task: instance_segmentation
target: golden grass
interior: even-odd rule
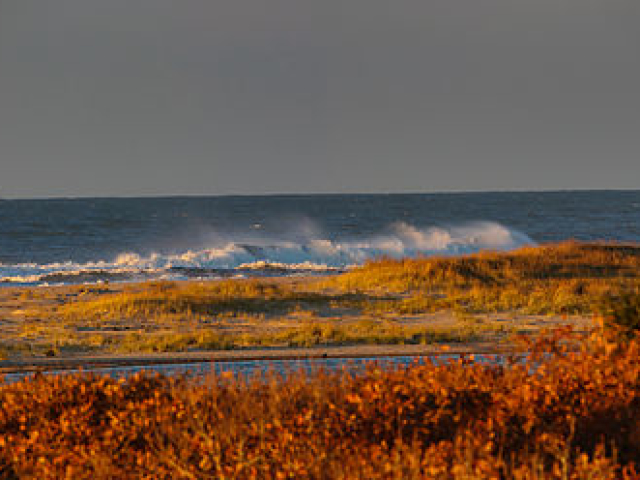
[[[261,313],[269,309],[274,310],[286,308],[296,298],[292,292],[283,290],[275,285],[252,281],[233,281],[229,280],[204,284],[193,283],[184,285],[168,282],[156,282],[147,286],[144,291],[125,292],[113,295],[104,295],[90,301],[69,303],[59,308],[59,313],[65,320],[74,321],[123,319],[155,319],[163,317],[182,316],[193,317],[214,315],[224,313],[228,314],[247,313]]]
[[[210,329],[199,329],[185,332],[168,329],[151,332],[132,331],[118,336],[100,333],[96,333],[83,337],[76,335],[60,336],[31,347],[30,353],[37,354],[58,355],[64,352],[97,351],[120,353],[177,352],[211,350],[226,350],[253,347],[304,347],[375,344],[393,345],[404,344],[417,344],[464,343],[476,341],[493,333],[497,341],[509,332],[504,326],[484,325],[476,325],[462,322],[450,327],[423,327],[411,325],[406,326],[394,322],[361,320],[347,324],[339,324],[327,322],[311,322],[278,330],[241,333],[227,333]],[[3,351],[0,347],[0,356]]]
[[[427,343],[443,341],[498,340],[521,327],[517,324],[500,326],[486,320],[484,326],[458,320],[468,317],[488,317],[497,313],[511,316],[542,315],[593,315],[606,298],[640,290],[640,247],[609,244],[568,243],[531,247],[508,253],[486,253],[456,257],[373,261],[344,274],[317,281],[235,280],[203,282],[149,282],[143,284],[95,288],[83,287],[58,295],[55,290],[26,290],[20,294],[22,317],[3,327],[3,356],[53,354],[82,351],[178,351],[204,349],[223,349],[256,346],[302,346],[359,343]],[[453,317],[446,328],[429,325],[428,314],[447,311]],[[375,328],[363,328],[361,321],[374,321]],[[419,328],[407,324],[421,317],[423,322]]]
[[[511,253],[486,253],[457,257],[392,260],[388,259],[373,261],[340,276],[296,290],[287,285],[255,280],[230,280],[218,282],[180,284],[165,282],[150,284],[143,290],[104,295],[90,301],[68,302],[57,311],[65,321],[155,320],[195,319],[223,315],[287,315],[298,309],[338,308],[351,307],[367,313],[385,313],[410,314],[443,310],[459,310],[473,313],[515,311],[531,314],[561,313],[570,314],[587,314],[592,312],[595,303],[612,292],[637,289],[640,285],[640,247],[602,244],[583,244],[568,242],[564,244],[525,248]],[[328,290],[338,290],[337,294],[328,294]]]
[[[116,294],[106,294],[92,300],[67,303],[58,309],[58,314],[66,321],[77,322],[119,320],[154,320],[199,319],[203,317],[249,315],[285,315],[306,308],[333,303],[345,306],[357,304],[359,300],[356,296],[347,294],[337,295],[322,295],[316,292],[304,291],[295,291],[288,286],[257,280],[225,280],[225,281],[202,283],[190,283],[156,282],[146,285],[143,291],[126,291]]]
[[[164,478],[275,479],[279,478],[350,479],[397,479],[430,478],[453,479],[507,478],[512,479],[573,479],[638,478],[636,464],[640,454],[640,346],[637,338],[619,346],[598,333],[574,349],[577,340],[565,331],[528,346],[529,363],[504,366],[473,364],[468,360],[446,365],[415,365],[407,369],[384,369],[373,366],[359,376],[345,372],[238,380],[227,374],[202,383],[167,377],[139,374],[122,381],[95,375],[52,377],[40,376],[12,384],[0,385],[0,478]]]
[[[563,313],[586,314],[592,312],[595,304],[608,294],[626,290],[637,290],[640,285],[640,247],[608,244],[586,244],[568,242],[560,244],[525,248],[509,253],[481,253],[469,256],[394,260],[384,259],[369,262],[357,269],[327,281],[323,285],[344,292],[372,292],[388,294],[401,294],[405,297],[369,305],[373,311],[391,311],[401,313],[414,313],[450,309],[460,309],[471,312],[492,312],[515,311],[532,314]]]

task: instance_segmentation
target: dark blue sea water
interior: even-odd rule
[[[485,249],[506,250],[525,245],[569,239],[640,242],[640,191],[569,191],[565,192],[531,192],[351,195],[310,195],[93,199],[0,200],[0,281],[4,284],[48,284],[105,281],[130,281],[149,278],[197,278],[338,271],[382,255],[394,257],[467,253]]]

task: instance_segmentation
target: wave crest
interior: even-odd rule
[[[154,278],[194,278],[263,273],[274,274],[316,273],[343,270],[375,258],[384,257],[395,258],[440,255],[460,255],[485,250],[506,251],[535,243],[526,235],[495,222],[472,222],[461,225],[421,228],[402,222],[393,223],[384,233],[363,239],[333,239],[324,238],[316,232],[304,240],[297,239],[256,237],[237,241],[225,241],[204,249],[165,254],[156,252],[146,257],[134,252],[124,252],[111,261],[98,261],[81,264],[70,262],[46,264],[28,264],[0,265],[0,281],[17,284],[83,283],[109,280],[132,281]]]

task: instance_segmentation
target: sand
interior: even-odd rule
[[[145,289],[145,283],[136,284],[82,285],[39,287],[0,287],[0,340],[13,346],[11,354],[0,360],[0,373],[106,367],[221,361],[235,361],[310,358],[344,358],[410,355],[410,356],[433,355],[441,353],[497,353],[509,351],[514,345],[489,339],[466,343],[414,345],[320,345],[309,348],[282,347],[238,348],[231,350],[115,354],[98,352],[68,351],[55,352],[55,356],[48,356],[49,352],[25,351],[34,338],[24,333],[25,324],[43,329],[56,327],[48,315],[65,302],[94,298],[128,289]],[[591,322],[591,318],[504,314],[484,314],[476,318],[477,321],[514,326],[524,332],[570,324],[579,329],[587,329]],[[430,314],[394,316],[393,320],[403,325],[451,327],[461,320],[449,311]],[[278,318],[260,322],[261,328],[276,328],[279,324],[291,325],[299,319],[295,315],[282,319]],[[305,284],[318,279],[314,277],[289,277],[273,280],[288,283],[297,288],[304,288]],[[350,322],[359,320],[358,316],[345,310],[338,319],[334,310],[332,322]],[[239,323],[232,328],[255,328]]]

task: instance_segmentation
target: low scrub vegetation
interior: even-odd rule
[[[5,478],[325,478],[466,479],[470,478],[563,479],[638,478],[636,461],[640,458],[640,342],[634,338],[622,344],[613,343],[604,333],[580,340],[563,331],[525,346],[530,355],[524,364],[516,358],[501,365],[476,363],[470,357],[447,365],[415,364],[408,368],[387,369],[373,365],[360,375],[347,372],[280,375],[245,379],[226,374],[201,381],[140,374],[121,380],[96,375],[37,376],[16,383],[0,385],[0,477]]]
[[[605,320],[605,326],[609,329],[627,338],[635,336],[640,332],[640,292],[631,293],[627,292],[619,295],[614,295],[607,297],[599,307],[601,314]]]

